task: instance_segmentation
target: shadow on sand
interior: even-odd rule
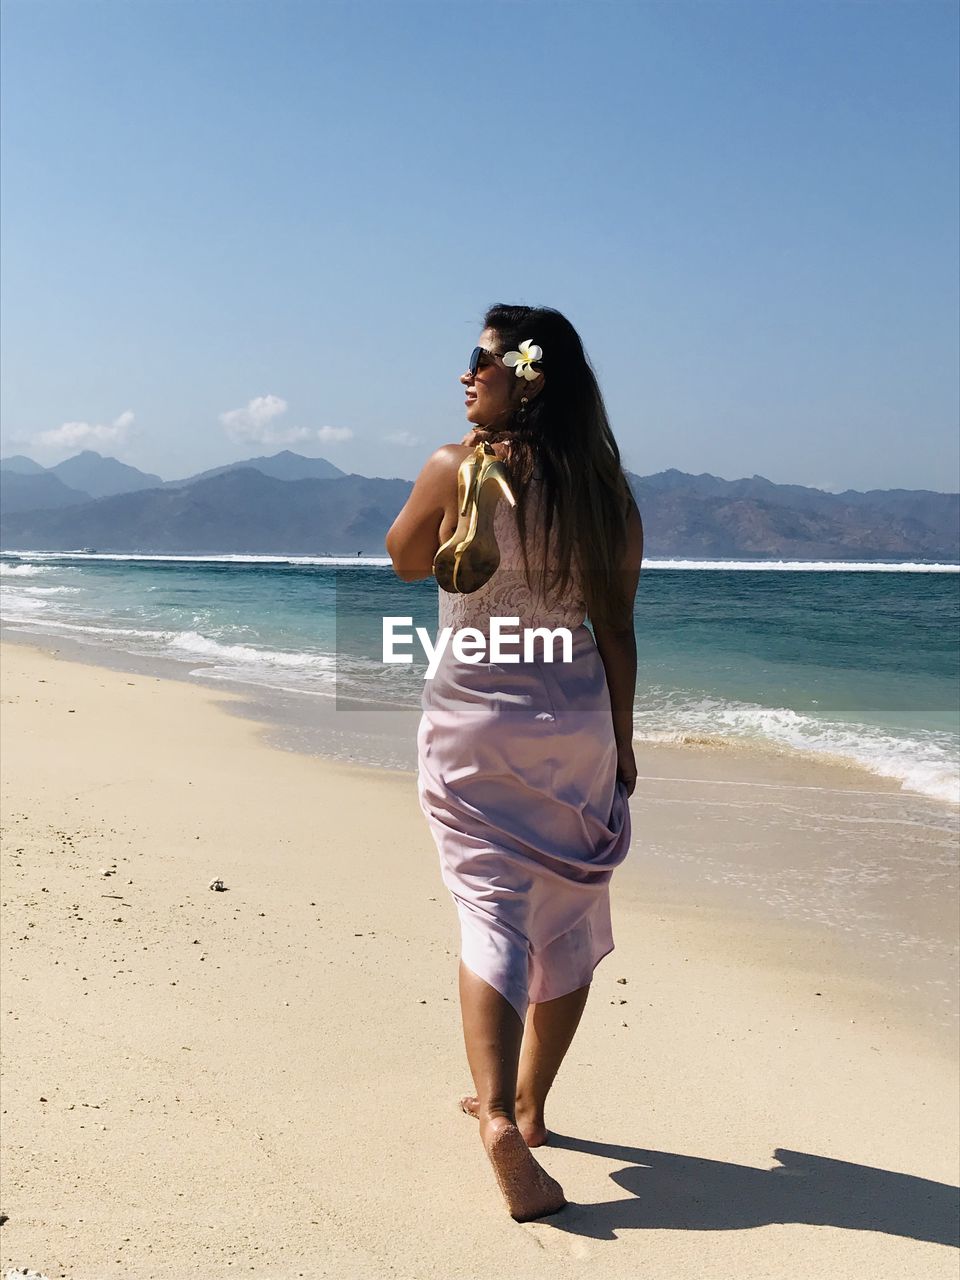
[[[633,1167],[619,1169],[610,1176],[628,1195],[624,1199],[594,1204],[569,1203],[559,1214],[541,1220],[559,1230],[600,1240],[612,1240],[618,1229],[733,1230],[775,1223],[804,1223],[873,1231],[954,1247],[960,1246],[960,1188],[914,1176],[784,1149],[774,1150],[779,1166],[766,1170],[666,1152],[579,1139],[551,1131],[549,1145],[628,1163]]]

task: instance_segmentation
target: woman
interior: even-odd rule
[[[473,426],[460,445],[443,445],[428,459],[385,541],[396,571],[406,581],[431,576],[434,554],[459,526],[458,468],[480,440],[488,440],[502,463],[517,506],[500,501],[493,518],[501,565],[487,583],[468,595],[439,590],[440,627],[476,627],[488,642],[490,617],[511,617],[522,627],[568,627],[573,640],[569,662],[522,655],[520,662],[462,661],[449,643],[434,678],[425,681],[418,741],[420,803],[439,850],[442,876],[453,896],[461,922],[460,994],[464,1039],[476,1094],[461,1100],[462,1109],[480,1119],[480,1135],[510,1213],[518,1222],[546,1216],[566,1204],[562,1189],[529,1152],[549,1139],[544,1120],[545,1099],[580,1021],[595,965],[612,949],[608,879],[627,853],[631,835],[628,800],[637,777],[632,743],[636,648],[632,617],[643,552],[643,526],[622,469],[597,383],[574,327],[553,309],[498,305],[490,309],[463,383],[467,419]]]

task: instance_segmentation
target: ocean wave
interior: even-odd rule
[[[386,556],[294,556],[229,553],[200,555],[131,553],[88,553],[77,551],[46,552],[45,551],[18,553],[39,560],[67,560],[90,561],[202,563],[231,564],[323,565],[392,567],[392,560]]]
[[[178,634],[172,631],[152,630],[140,628],[113,627],[104,625],[93,625],[69,621],[44,615],[43,622],[44,629],[50,628],[100,637],[130,637],[164,641],[168,640]],[[32,602],[43,607],[44,601],[37,601]],[[21,603],[31,603],[25,599]]]
[[[24,598],[17,601],[19,609],[5,611],[3,622],[29,624],[35,620],[42,633],[75,634],[80,643],[101,641],[106,645],[119,647],[130,653],[166,656],[187,662],[201,658],[212,665],[192,673],[213,679],[232,680],[272,687],[289,688],[275,683],[281,671],[285,681],[303,682],[288,689],[292,692],[310,691],[311,683],[327,688],[336,681],[336,661],[333,656],[302,651],[282,651],[248,645],[223,643],[193,630],[181,631],[100,625],[70,621],[39,613],[46,608],[46,601]]]
[[[711,697],[699,698],[653,689],[638,700],[634,738],[639,741],[715,746],[771,745],[820,758],[833,758],[900,782],[901,788],[960,806],[960,762],[955,741],[947,734],[935,732],[898,735],[880,727],[860,723],[816,718],[785,708]]]
[[[292,652],[257,648],[248,645],[224,644],[194,631],[175,632],[168,645],[174,650],[219,659],[225,659],[237,664],[264,664],[268,666],[288,667],[323,672],[333,669],[335,662],[333,655],[317,654],[301,651]]]
[[[47,608],[47,602],[42,599],[34,598],[25,594],[11,597],[4,591],[2,602],[2,616],[6,619],[17,619],[25,613],[38,613]]]
[[[855,572],[960,573],[960,564],[942,562],[902,561],[874,562],[870,561],[834,560],[699,559],[671,558],[643,559],[643,570],[671,570]],[[250,554],[168,555],[163,554],[25,551],[19,554],[38,560],[114,561],[240,564],[261,564],[392,567],[392,560],[385,556],[287,556]],[[0,572],[9,572],[0,564]]]
[[[642,569],[679,570],[766,571],[845,572],[901,572],[924,573],[960,573],[960,564],[911,562],[885,562],[826,560],[817,561],[761,560],[701,560],[679,559],[649,560],[644,559]]]
[[[45,617],[44,623],[62,630],[106,638],[120,637],[148,640],[176,655],[183,653],[228,662],[237,665],[254,665],[326,672],[335,666],[335,659],[330,655],[262,649],[247,645],[225,644],[192,630],[182,631],[101,625],[93,625]],[[45,602],[25,600],[21,603],[43,609]]]
[[[0,577],[31,577],[54,571],[52,566],[39,565],[27,563],[9,563],[5,561],[0,561]]]

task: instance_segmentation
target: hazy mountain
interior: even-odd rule
[[[91,495],[68,487],[59,477],[41,469],[35,474],[22,472],[4,467],[0,472],[0,513],[7,515],[31,510],[61,508],[91,501]]]
[[[0,461],[0,470],[28,474],[54,474],[70,488],[84,491],[91,497],[99,497],[157,487],[178,488],[240,468],[254,468],[266,475],[283,480],[340,478],[347,474],[324,458],[311,458],[285,450],[270,456],[262,456],[230,463],[182,479],[168,481],[91,450],[87,450],[48,469],[24,455],[14,455]]]
[[[228,464],[202,472],[182,480],[164,482],[167,487],[180,487],[217,476],[231,470],[242,468],[253,468],[268,476],[282,480],[319,479],[330,479],[342,477],[347,474],[325,459],[306,457],[284,449],[275,455],[258,457]]]
[[[5,516],[0,521],[0,543],[9,548],[56,549],[95,546],[99,551],[209,554],[216,553],[310,554],[384,554],[384,536],[412,488],[410,481],[373,479],[351,474],[338,479],[281,481],[252,468],[232,468],[217,476],[180,487],[155,489],[100,499],[68,512],[37,511]]]
[[[879,503],[887,510],[897,510],[902,516],[923,521],[948,515],[957,508],[958,495],[926,490],[875,490],[862,492],[849,489],[837,494],[819,489],[796,485],[774,483],[758,474],[746,479],[729,481],[704,473],[694,476],[673,469],[645,477],[632,477],[652,490],[664,492],[678,488],[684,493],[704,497],[731,499],[752,499],[809,512],[832,514],[838,510],[838,503],[852,507],[871,507]]]
[[[47,469],[49,473],[58,477],[64,484],[73,489],[81,490],[96,498],[157,487],[163,484],[162,478],[142,471],[111,457],[104,457],[91,449],[84,451]]]
[[[411,481],[340,474],[337,478],[280,480],[255,467],[232,465],[210,477],[107,497],[58,510],[2,511],[0,543],[5,549],[66,549],[92,545],[102,551],[201,554],[231,553],[294,554],[385,554],[384,536],[412,489]],[[671,470],[644,477],[628,474],[645,526],[645,557],[905,560],[960,561],[960,495],[906,490],[830,493],[801,486],[777,485],[760,476],[732,481]],[[280,466],[322,461],[290,455]]]
[[[870,559],[929,559],[960,562],[960,495],[922,490],[849,490],[836,494],[801,486],[776,484],[760,476],[730,482],[706,473],[695,477],[673,469],[645,477],[627,473],[645,524],[645,554],[655,556]]]
[[[45,472],[45,468],[28,457],[23,455],[12,455],[8,458],[0,459],[0,472],[5,470],[16,473],[33,475]]]

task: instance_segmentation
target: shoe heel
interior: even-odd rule
[[[481,467],[478,480],[478,494],[487,480],[496,481],[503,495],[512,507],[516,507],[516,500],[513,494],[501,462],[497,460],[489,463],[485,466]]]
[[[472,494],[474,474],[474,461],[471,457],[461,464],[460,473],[460,482],[463,495],[459,510],[460,517],[465,515],[469,507]]]
[[[493,472],[491,476],[499,485],[504,496],[512,507],[516,507],[516,500],[505,476],[499,472]]]

